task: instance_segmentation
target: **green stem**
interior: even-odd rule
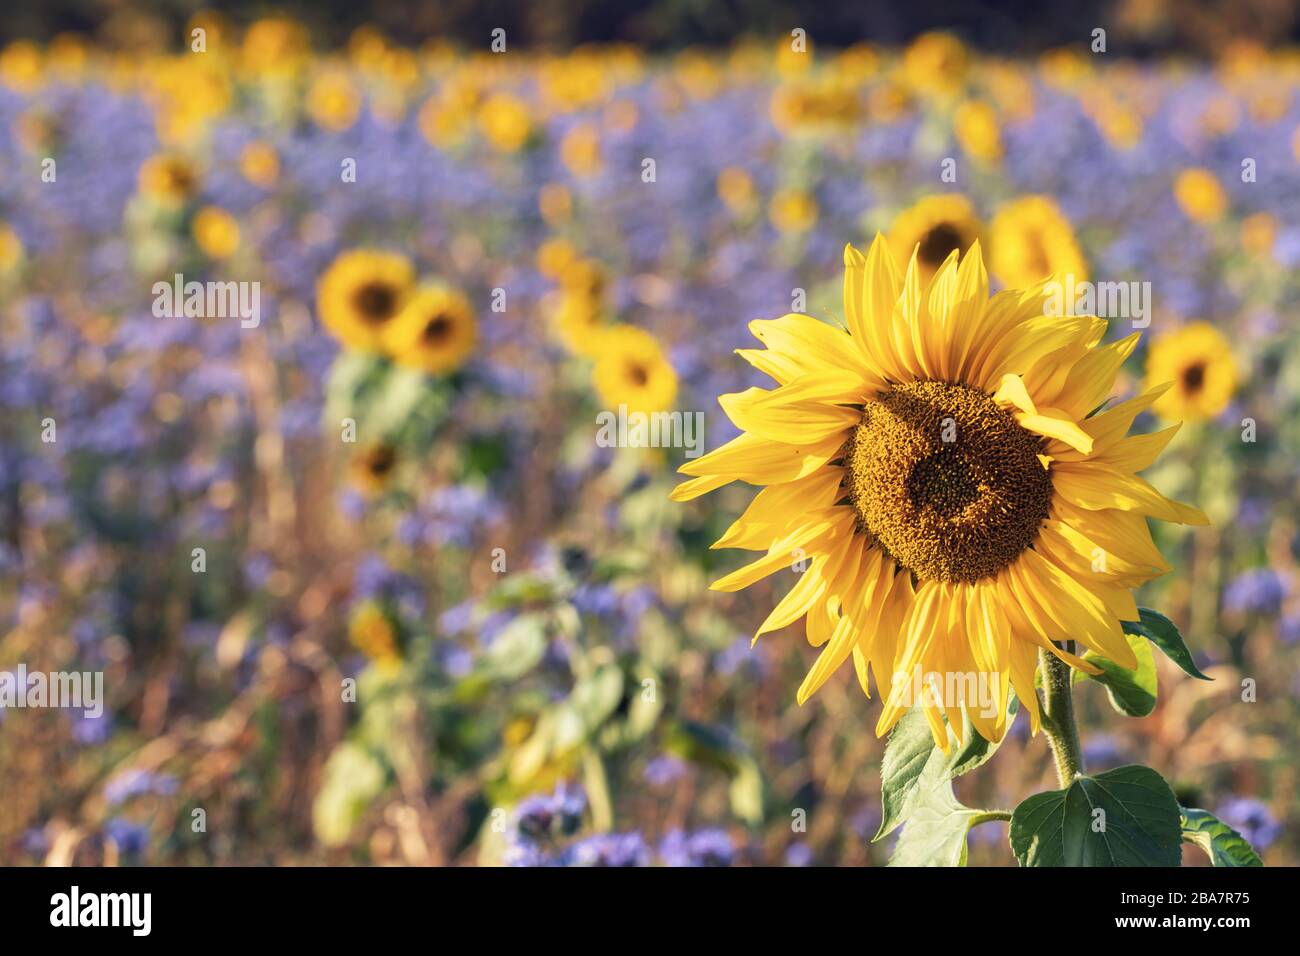
[[[1012,817],[1011,811],[995,810],[993,811],[984,811],[971,818],[970,827],[973,827],[983,823],[995,821],[1010,821]]]
[[[593,746],[588,746],[583,754],[584,783],[592,813],[593,828],[598,832],[609,832],[613,826],[613,811],[607,776],[602,758]]]
[[[1068,788],[1077,776],[1083,772],[1082,752],[1074,713],[1072,697],[1072,671],[1068,665],[1046,650],[1040,650],[1040,666],[1042,671],[1043,713],[1042,725],[1050,744],[1062,788]]]

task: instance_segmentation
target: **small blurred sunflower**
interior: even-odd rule
[[[351,475],[353,485],[366,494],[378,494],[386,488],[397,466],[398,456],[396,448],[386,442],[379,442],[363,449],[351,462]]]
[[[1171,419],[1202,420],[1216,416],[1226,408],[1236,389],[1238,374],[1229,342],[1213,325],[1205,322],[1194,322],[1154,340],[1150,348],[1147,361],[1147,387],[1172,382],[1172,386],[1154,403],[1153,410],[1162,416]]]
[[[397,253],[368,250],[352,250],[338,256],[319,280],[317,291],[318,308],[323,322],[336,338],[349,347],[373,351],[381,349],[384,328],[403,308],[412,290],[414,270],[410,260]]]
[[[1149,535],[1148,517],[1188,524],[1207,523],[1198,509],[1169,500],[1136,474],[1151,465],[1177,430],[1125,437],[1135,417],[1160,397],[1160,387],[1091,415],[1106,399],[1138,335],[1102,346],[1106,322],[1094,317],[1043,316],[1044,284],[990,296],[980,249],[948,257],[931,281],[924,282],[916,249],[903,272],[879,235],[865,256],[850,246],[845,249],[847,331],[798,313],[749,325],[766,349],[739,353],[778,384],[719,397],[741,436],[679,469],[691,478],[673,490],[674,500],[688,500],[737,480],[765,486],[714,547],[740,547],[763,554],[712,584],[714,590],[736,592],[807,556],[811,563],[759,628],[755,637],[805,618],[808,641],[823,650],[796,695],[801,704],[851,657],[864,693],[872,677],[885,700],[875,732],[883,736],[910,707],[915,675],[979,674],[991,681],[994,709],[968,699],[961,683],[919,699],[938,747],[949,750],[949,730],[962,737],[963,710],[985,740],[1003,737],[1012,687],[1036,732],[1041,718],[1034,684],[1040,651],[1091,674],[1096,666],[1060,646],[1074,641],[1128,669],[1138,664],[1119,622],[1139,620],[1132,588],[1169,570]]]
[[[749,173],[740,167],[730,166],[720,171],[716,178],[716,188],[719,198],[733,214],[741,215],[752,209],[756,196],[755,183]]]
[[[1000,124],[995,109],[988,103],[976,100],[967,100],[960,104],[954,113],[953,126],[955,137],[965,153],[979,162],[992,163],[1001,159],[1003,152]]]
[[[919,247],[918,264],[922,281],[926,281],[954,250],[963,253],[982,237],[983,226],[969,200],[960,194],[941,194],[923,198],[897,216],[889,233],[888,244],[900,258],[896,264],[901,268],[906,266],[905,251]]]
[[[970,70],[971,61],[969,52],[960,39],[952,34],[939,31],[933,31],[918,36],[904,52],[902,62],[902,72],[909,86],[923,93],[938,95],[946,95],[954,93],[962,87]]]
[[[350,642],[381,669],[390,672],[400,667],[401,655],[398,629],[387,613],[373,602],[368,602],[356,611],[349,622],[348,633]]]
[[[613,326],[600,336],[600,352],[593,370],[593,381],[603,406],[612,409],[625,404],[630,411],[648,413],[667,410],[675,399],[678,385],[677,375],[656,338],[648,332],[631,326]]]
[[[555,306],[554,321],[556,334],[565,347],[572,353],[592,357],[598,355],[602,346],[602,308],[599,301],[591,296],[577,291],[559,293]]]
[[[359,116],[362,104],[362,96],[349,76],[341,71],[332,70],[321,74],[312,84],[306,99],[307,111],[318,126],[330,132],[342,132],[353,126]]]
[[[1043,196],[1027,196],[1001,207],[991,221],[989,269],[1007,287],[1020,287],[1032,284],[1052,274],[1071,275],[1079,282],[1087,280],[1087,267],[1070,222],[1050,198]]]
[[[205,206],[195,216],[192,225],[192,233],[198,246],[205,254],[214,259],[230,258],[237,250],[240,242],[240,228],[234,217],[227,211],[215,206]]]
[[[21,260],[23,253],[23,246],[17,235],[7,224],[0,222],[0,274],[12,270]]]
[[[138,182],[141,193],[163,206],[177,207],[192,199],[198,192],[200,181],[199,174],[193,163],[183,157],[173,154],[158,154],[146,160],[140,168]]]
[[[265,189],[273,186],[277,182],[280,172],[280,161],[278,153],[272,145],[262,140],[254,140],[245,145],[239,155],[239,166],[241,174],[251,183]]]
[[[516,97],[501,93],[489,97],[479,106],[478,117],[479,129],[494,150],[504,153],[514,153],[521,149],[527,142],[532,133],[532,120],[527,104]]]
[[[777,191],[769,202],[769,218],[778,231],[788,234],[796,234],[806,232],[816,224],[820,212],[815,198],[805,190],[794,188],[785,188]]]
[[[603,161],[600,134],[593,123],[583,122],[576,125],[565,134],[560,144],[560,155],[565,166],[576,178],[585,178],[596,175],[603,167]]]
[[[1197,223],[1212,223],[1222,218],[1227,213],[1228,199],[1220,182],[1209,169],[1193,168],[1181,172],[1175,180],[1173,188],[1175,199],[1185,215]]]
[[[436,374],[444,374],[458,369],[473,350],[477,337],[477,328],[473,310],[468,299],[461,293],[441,287],[431,287],[417,290],[401,311],[383,330],[383,344],[385,349],[398,363]]]

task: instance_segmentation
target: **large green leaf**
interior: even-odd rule
[[[1139,766],[1126,766],[1099,775],[1078,777],[1067,789],[1038,794],[1025,800],[1013,812],[1010,829],[1010,845],[1022,866],[1178,866],[1181,861],[1180,809],[1171,788],[1154,770]]]
[[[963,717],[963,743],[958,745],[951,730],[949,734],[952,747],[947,756],[935,745],[926,717],[920,708],[915,706],[901,718],[888,739],[881,769],[882,795],[882,823],[872,842],[880,840],[894,830],[908,818],[918,801],[922,776],[929,773],[932,779],[950,779],[974,769],[988,760],[997,749],[998,744],[991,744],[977,733],[968,717]],[[1012,694],[1008,710],[1010,723],[1018,709],[1018,702]]]
[[[1248,842],[1240,833],[1205,810],[1184,807],[1182,811],[1182,831],[1183,839],[1204,849],[1215,867],[1257,867],[1263,865],[1262,861]]]
[[[1085,678],[1093,680],[1106,686],[1111,703],[1117,711],[1128,716],[1145,717],[1153,711],[1157,697],[1157,675],[1153,652],[1149,642],[1137,636],[1125,636],[1138,659],[1138,667],[1132,670],[1091,651],[1085,653],[1084,658],[1102,670],[1098,675],[1087,675],[1080,671],[1074,671],[1076,680]]]
[[[973,823],[984,813],[964,806],[955,799],[950,779],[925,773],[915,801],[889,861],[889,866],[962,866],[966,864],[968,848],[967,835]]]
[[[1122,622],[1123,629],[1126,633],[1139,635],[1148,639],[1158,647],[1188,675],[1201,680],[1212,680],[1198,669],[1176,626],[1165,616],[1149,608],[1139,608],[1140,622]]]

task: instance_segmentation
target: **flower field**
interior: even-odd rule
[[[1300,864],[1300,570],[1300,51],[1234,43],[1214,59],[1133,60],[1078,45],[1010,59],[934,31],[903,45],[826,48],[800,32],[666,54],[607,44],[550,53],[433,41],[409,47],[366,27],[329,50],[287,16],[240,23],[201,13],[168,50],[131,54],[72,35],[0,47],[0,671],[88,675],[81,705],[55,705],[0,679],[0,863],[773,866],[1026,862],[1010,809],[1058,784],[1060,687],[1072,698],[1079,731],[1073,771],[1154,767],[1183,808],[1202,808],[1246,839],[1266,865]],[[953,771],[948,799],[992,811],[960,831],[960,862],[922,851],[902,820],[885,739],[914,733],[939,756],[966,716],[970,744],[999,745],[976,774]],[[900,396],[950,407],[1028,462],[976,531],[906,516],[922,497],[949,518],[997,482],[899,459],[919,416]],[[907,712],[887,677],[913,666],[1003,674],[995,715],[977,716],[973,700]],[[1047,596],[1046,580],[1110,574],[1090,618]],[[1130,399],[1116,435],[1155,436],[1104,459],[1106,417]],[[913,336],[862,311],[862,300],[913,315]],[[1014,321],[943,318],[997,314],[1000,290],[1023,290]],[[824,492],[827,527],[782,525]],[[1205,866],[1187,817],[1171,852]],[[769,396],[798,387],[800,402],[777,408]],[[955,633],[976,637],[958,669]],[[761,449],[797,449],[798,469]],[[1003,592],[986,583],[1025,566]]]

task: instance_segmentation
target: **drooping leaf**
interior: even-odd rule
[[[1158,647],[1188,675],[1201,680],[1213,680],[1200,671],[1197,667],[1176,626],[1165,616],[1149,608],[1139,608],[1140,622],[1122,622],[1123,629],[1126,633],[1139,635],[1148,639]]]
[[[1178,866],[1181,860],[1180,843],[1182,835],[1178,802],[1168,785],[1154,770],[1139,766],[1126,766],[1094,776],[1079,776],[1067,789],[1037,794],[1021,803],[1012,814],[1009,842],[1022,866]]]
[[[1087,675],[1080,671],[1074,671],[1075,679],[1091,679],[1106,686],[1111,703],[1117,711],[1128,716],[1145,717],[1153,711],[1157,698],[1157,675],[1153,653],[1150,643],[1141,637],[1125,635],[1138,660],[1138,667],[1132,670],[1091,651],[1084,654],[1084,658],[1102,670],[1098,675]]]
[[[964,774],[986,762],[997,751],[998,744],[991,744],[977,733],[968,717],[963,717],[963,743],[958,746],[950,729],[951,751],[947,756],[935,745],[926,717],[919,707],[914,707],[901,718],[888,738],[881,769],[882,807],[882,823],[872,842],[882,839],[906,820],[917,802],[922,775],[931,772],[935,779],[949,779]],[[1008,723],[1013,720],[1018,708],[1018,700],[1012,695],[1010,699]]]
[[[1216,867],[1254,867],[1263,866],[1262,861],[1248,841],[1237,831],[1205,810],[1190,808],[1182,808],[1182,834],[1185,841],[1196,845],[1203,849]]]

